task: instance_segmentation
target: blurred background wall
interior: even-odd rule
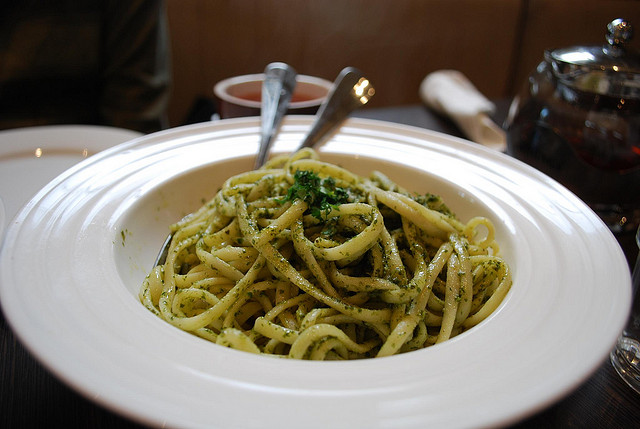
[[[172,54],[173,86],[169,111],[170,126],[177,126],[185,122],[197,101],[213,100],[212,88],[217,81],[234,75],[260,73],[269,62],[282,61],[289,63],[301,74],[309,74],[333,80],[344,66],[356,66],[368,74],[378,91],[368,108],[419,103],[418,86],[427,73],[440,69],[455,69],[461,71],[487,96],[493,98],[511,97],[523,84],[529,72],[541,61],[544,49],[577,45],[596,45],[604,43],[607,22],[622,16],[636,25],[636,33],[640,32],[640,0],[168,0],[168,15]],[[638,33],[633,44],[638,47]]]

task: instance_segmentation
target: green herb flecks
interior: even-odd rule
[[[294,183],[288,190],[286,197],[280,202],[292,201],[299,199],[305,201],[309,206],[308,210],[311,215],[320,220],[326,220],[329,213],[339,205],[348,202],[349,195],[346,189],[336,186],[336,181],[331,177],[321,179],[315,172],[304,170],[297,170],[294,175]]]

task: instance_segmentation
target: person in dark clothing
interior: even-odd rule
[[[171,78],[168,34],[166,18],[166,6],[163,0],[10,0],[0,5],[0,129],[57,124],[89,124],[113,126],[147,133],[167,128],[166,114]]]

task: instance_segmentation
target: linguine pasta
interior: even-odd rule
[[[438,344],[477,325],[496,309],[512,285],[509,267],[500,257],[491,221],[478,216],[465,223],[459,221],[438,196],[411,194],[377,171],[366,179],[335,165],[320,161],[315,151],[306,148],[292,155],[276,157],[260,169],[229,178],[209,202],[171,227],[173,237],[165,264],[155,267],[143,282],[139,294],[141,302],[156,315],[176,327],[223,346],[255,353],[300,359],[331,360],[389,356]]]

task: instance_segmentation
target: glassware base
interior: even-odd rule
[[[590,204],[590,206],[606,224],[614,234],[630,232],[635,233],[640,224],[640,208],[623,207],[616,205],[594,204]]]
[[[610,359],[613,366],[624,381],[637,392],[640,393],[640,342],[623,336],[618,339],[617,347],[610,353]]]

